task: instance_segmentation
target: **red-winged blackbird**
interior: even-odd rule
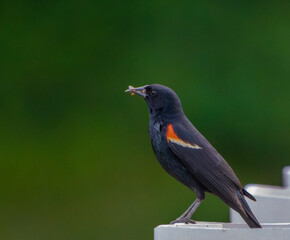
[[[181,103],[176,93],[171,89],[165,86],[157,84],[154,84],[136,88],[129,86],[128,92],[142,96],[147,103],[150,115],[149,130],[153,150],[157,159],[161,165],[168,173],[190,189],[196,192],[196,199],[193,203],[181,216],[170,223],[195,223],[191,218],[193,214],[205,197],[205,192],[211,193],[217,196],[230,207],[239,213],[248,225],[252,228],[261,228],[261,226],[251,210],[244,197],[245,196],[252,200],[257,201],[254,197],[244,189],[231,167],[206,139],[201,135],[184,114]]]

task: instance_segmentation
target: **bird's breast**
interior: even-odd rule
[[[172,158],[172,154],[171,150],[167,144],[166,135],[163,123],[158,121],[154,121],[156,122],[150,122],[149,126],[149,130],[151,141],[152,147],[155,155],[157,159],[164,168],[165,166],[163,165],[168,165],[170,161]]]
[[[160,122],[154,122],[149,124],[149,132],[153,149],[157,149],[161,148],[162,144],[162,143],[164,140],[162,134],[162,127]]]

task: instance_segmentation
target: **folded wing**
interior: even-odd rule
[[[188,169],[203,185],[208,191],[213,193],[218,196],[230,206],[237,208],[236,204],[240,205],[236,192],[243,189],[243,188],[235,174],[229,165],[222,157],[210,144],[193,126],[182,126],[178,124],[169,124],[167,128],[167,141],[172,151]]]

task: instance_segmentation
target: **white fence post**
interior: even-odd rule
[[[263,227],[262,229],[251,229],[247,226],[239,215],[235,211],[230,210],[231,223],[196,222],[198,224],[186,224],[160,225],[154,229],[154,240],[191,240],[195,239],[206,240],[240,240],[244,239],[247,240],[251,239],[260,240],[290,240],[290,166],[283,168],[283,187],[279,186],[272,186],[252,184],[246,186],[247,191],[254,195],[258,202],[254,202],[250,200],[248,202],[252,210]]]
[[[284,167],[282,172],[283,176],[283,186],[287,188],[290,188],[290,166],[285,166],[287,167]]]
[[[254,184],[249,184],[244,188],[251,193],[257,200],[257,203],[247,199],[248,203],[256,217],[261,223],[290,223],[290,166],[288,166],[283,168],[282,174],[283,184],[285,186],[274,186]],[[244,222],[238,213],[231,209],[230,212],[230,216],[231,222],[235,223],[239,223]]]

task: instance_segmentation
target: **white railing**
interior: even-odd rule
[[[288,166],[283,169],[282,174],[283,186],[274,186],[254,184],[250,184],[245,187],[257,200],[257,203],[247,199],[249,205],[256,217],[261,223],[290,223],[290,167]],[[230,216],[231,222],[236,223],[242,223],[243,221],[238,213],[231,209],[230,212]]]
[[[222,223],[200,222],[196,224],[186,224],[160,225],[154,229],[154,240],[191,240],[195,239],[202,240],[239,240],[244,239],[248,240],[252,239],[259,240],[290,240],[290,166],[283,168],[283,186],[270,186],[266,185],[250,184],[246,186],[247,191],[254,195],[258,202],[254,202],[250,200],[248,202],[255,215],[260,222],[263,228],[261,229],[251,229],[247,226],[239,215],[234,211],[230,209],[230,215],[231,223]]]

